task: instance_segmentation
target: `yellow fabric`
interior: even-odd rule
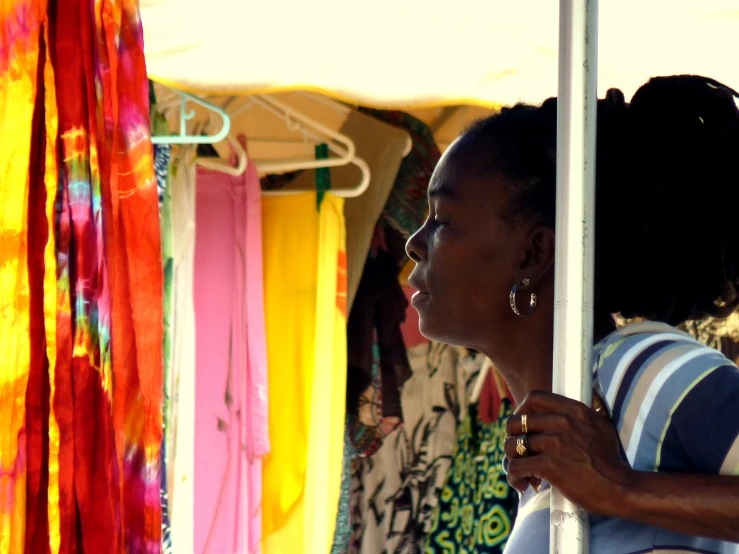
[[[320,554],[330,552],[337,513],[342,470],[346,375],[346,263],[343,200],[328,194],[317,212],[315,193],[263,198],[265,306],[269,371],[269,420],[272,449],[264,461],[263,522],[264,554],[303,553]]]
[[[57,356],[57,304],[58,300],[56,247],[54,230],[56,223],[55,209],[58,183],[57,150],[56,145],[58,131],[58,119],[54,70],[51,61],[48,25],[45,29],[46,55],[44,69],[45,119],[46,140],[45,163],[46,215],[50,231],[44,254],[44,319],[50,388],[50,400],[55,398],[55,371]],[[54,410],[50,410],[49,420],[48,504],[49,544],[51,554],[58,554],[60,547],[59,468],[60,431]],[[61,302],[68,301],[67,295],[60,295]]]
[[[0,425],[0,554],[22,554],[24,550],[26,519],[26,493],[25,396],[30,367],[30,294],[28,276],[27,212],[32,125],[37,85],[37,74],[39,34],[45,9],[41,2],[23,2],[16,0],[0,0],[0,42],[4,45],[0,57],[0,137],[4,138],[0,152]],[[23,13],[25,25],[21,29],[18,22],[18,13]]]

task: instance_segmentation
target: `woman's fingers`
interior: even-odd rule
[[[559,432],[564,432],[569,428],[571,421],[566,414],[558,413],[548,413],[544,414],[527,414],[515,415],[510,416],[506,422],[506,435],[513,436],[532,433],[537,434]],[[526,418],[526,429],[523,428],[523,421],[524,415]]]
[[[533,391],[528,394],[524,400],[518,407],[515,412],[516,414],[533,413],[573,413],[582,408],[588,409],[585,405],[577,401],[554,393],[541,391]]]
[[[527,435],[524,445],[527,451],[522,455],[517,450],[519,439],[522,439],[524,435],[517,435],[505,437],[504,450],[507,457],[511,460],[517,458],[534,456],[545,453],[557,453],[561,451],[562,447],[562,435],[552,433],[550,434],[539,434]]]
[[[510,485],[518,491],[522,493],[530,486],[537,491],[542,481],[540,477],[548,462],[548,456],[542,455],[529,458],[517,458],[509,460],[508,467],[507,479]]]

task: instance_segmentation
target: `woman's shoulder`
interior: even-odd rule
[[[606,338],[596,349],[595,380],[596,387],[617,426],[626,457],[635,469],[735,473],[739,462],[739,418],[726,415],[739,413],[739,369],[718,351],[699,342],[687,334],[664,324],[645,322],[627,326]],[[711,436],[711,448],[704,445],[706,436]]]
[[[636,377],[655,377],[659,375],[663,377],[680,369],[685,369],[686,364],[695,360],[690,366],[695,371],[719,365],[734,365],[718,351],[701,343],[688,334],[666,324],[645,321],[628,325],[616,331],[607,337],[596,346],[594,355],[595,367],[595,376],[607,397],[613,397],[619,388],[626,385],[630,386],[639,383],[634,381]],[[610,405],[609,398],[604,397]]]

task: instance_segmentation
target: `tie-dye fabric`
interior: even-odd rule
[[[137,3],[102,0],[94,4],[80,1],[57,5],[56,13],[50,14],[55,28],[55,59],[64,61],[64,72],[57,72],[60,142],[62,163],[60,236],[71,237],[70,247],[59,252],[61,268],[68,264],[69,272],[60,274],[61,290],[68,289],[72,316],[62,339],[71,344],[72,357],[59,360],[56,378],[61,384],[51,406],[60,416],[61,462],[60,486],[66,492],[62,505],[61,549],[77,547],[85,552],[159,552],[161,531],[158,470],[162,427],[162,276],[157,197],[149,132],[147,82],[143,60],[142,35]]]
[[[0,153],[0,346],[4,354],[0,372],[0,470],[0,554],[79,552],[160,552],[159,452],[162,433],[162,287],[161,256],[141,28],[136,0],[51,3],[29,0],[0,0],[0,133],[9,139]]]
[[[49,502],[55,507],[58,497],[58,427],[55,420],[51,418],[49,401],[51,382],[50,370],[56,362],[56,305],[57,299],[54,227],[57,180],[56,142],[58,126],[53,70],[48,48],[48,25],[44,27],[39,59],[39,86],[34,113],[28,203],[28,221],[36,223],[28,227],[28,260],[30,299],[31,362],[26,399],[27,458],[28,464],[25,552],[45,552],[58,543],[58,510],[48,510]]]
[[[41,376],[46,355],[38,356],[38,350],[46,340],[46,330],[53,336],[53,303],[49,329],[45,327],[49,299],[53,299],[53,287],[45,292],[44,285],[54,284],[47,277],[54,272],[53,241],[47,241],[50,212],[44,174],[47,131],[55,134],[53,110],[49,110],[49,122],[43,120],[45,102],[44,81],[49,74],[46,68],[44,32],[45,1],[1,0],[0,5],[0,105],[3,109],[0,119],[0,136],[5,138],[0,154],[0,350],[3,354],[0,366],[0,554],[23,553],[26,539],[27,439],[31,449],[45,430],[36,411],[29,431],[26,419],[26,390],[33,358],[34,374]],[[31,499],[44,500],[41,492],[43,475],[38,471],[29,482]],[[34,215],[38,216],[35,236],[28,233],[29,196],[36,202]],[[40,395],[30,398],[32,411],[41,399]],[[48,357],[53,359],[54,346],[51,340]],[[34,263],[35,275],[29,275],[29,263]],[[31,334],[32,303],[35,326]],[[29,278],[34,280],[33,299]],[[53,158],[48,169],[53,170]],[[45,246],[51,242],[51,252]],[[32,347],[37,349],[31,357]]]

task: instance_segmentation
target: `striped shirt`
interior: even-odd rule
[[[739,475],[739,368],[714,349],[707,347],[690,336],[664,324],[644,322],[630,325],[612,334],[594,348],[594,389],[600,395],[617,427],[624,452],[632,467],[641,471],[661,471],[712,474]],[[625,520],[590,516],[591,553],[596,554],[702,553],[739,554],[739,544],[688,536]],[[549,550],[549,488],[546,483],[538,495],[531,488],[522,496],[517,520],[505,554],[546,554]]]

